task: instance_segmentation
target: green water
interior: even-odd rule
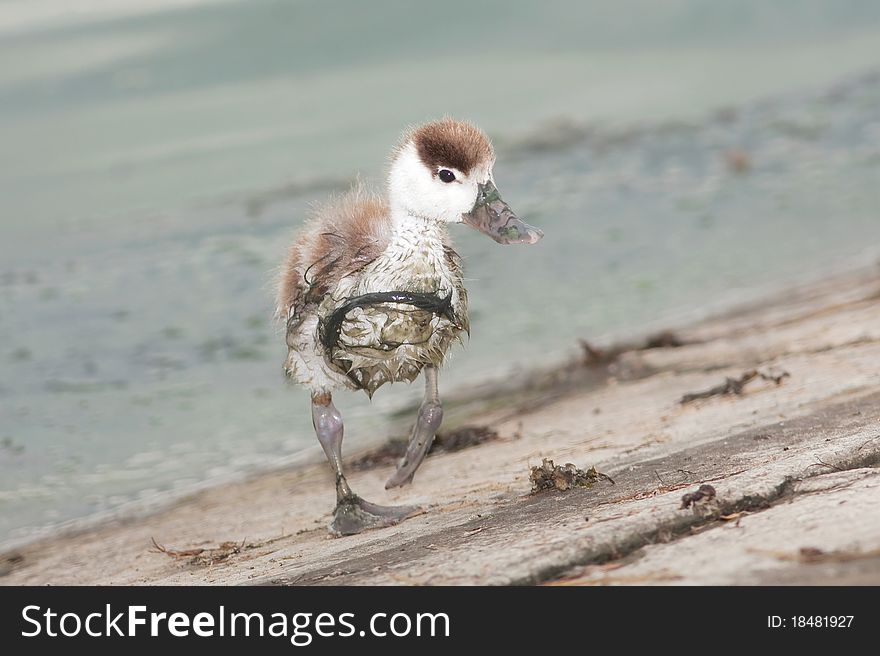
[[[472,310],[472,339],[451,360],[440,381],[447,390],[513,374],[571,351],[576,338],[621,334],[688,310],[722,303],[771,282],[811,277],[842,263],[871,259],[880,241],[880,4],[872,2],[738,2],[664,1],[365,3],[164,0],[158,3],[84,1],[74,13],[63,0],[0,1],[0,541],[20,539],[43,527],[164,498],[246,472],[318,457],[304,392],[282,382],[283,339],[270,323],[272,273],[309,203],[345,186],[357,170],[379,185],[387,153],[403,126],[447,113],[476,120],[494,137],[499,154],[495,179],[514,209],[548,236],[534,248],[502,248],[461,226],[454,234],[466,263]],[[417,390],[383,387],[372,402],[341,393],[349,446],[363,447],[399,429],[389,415],[414,399]],[[749,169],[737,174],[724,161],[731,148],[748,153]]]

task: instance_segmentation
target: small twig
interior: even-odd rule
[[[860,451],[866,446],[872,442],[877,440],[880,439],[880,435],[878,435],[865,441],[857,450]]]
[[[817,462],[810,465],[808,467],[818,466],[822,466],[827,467],[836,471],[846,471],[842,468],[825,462],[820,459],[817,459]]]
[[[162,545],[158,544],[152,536],[151,540],[154,547],[153,553],[162,553],[174,558],[181,558],[198,556],[206,550],[202,548],[184,550],[171,550]]]

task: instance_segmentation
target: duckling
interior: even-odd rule
[[[544,232],[521,221],[502,199],[493,180],[494,150],[486,135],[470,123],[445,118],[408,130],[392,154],[387,183],[387,200],[359,184],[343,197],[316,209],[307,225],[294,241],[283,264],[277,293],[276,316],[286,323],[287,357],[283,367],[287,376],[310,390],[313,425],[318,439],[335,473],[337,502],[329,529],[333,535],[352,535],[367,529],[390,526],[424,511],[416,506],[386,507],[363,500],[351,491],[342,469],[343,420],[331,397],[337,389],[364,390],[370,397],[385,382],[413,381],[424,371],[425,391],[406,451],[385,489],[409,484],[430,447],[443,415],[438,389],[438,371],[450,346],[468,330],[467,292],[463,284],[462,264],[447,235],[447,224],[466,223],[501,244],[535,244]]]

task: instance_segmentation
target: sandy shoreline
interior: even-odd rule
[[[578,363],[538,373],[489,399],[466,422],[492,427],[499,439],[455,452],[429,456],[410,488],[387,492],[382,487],[392,467],[385,465],[352,473],[351,484],[362,496],[381,503],[420,503],[429,506],[428,513],[391,528],[342,539],[328,539],[325,529],[333,503],[333,480],[323,463],[269,473],[196,493],[152,515],[115,519],[101,526],[42,539],[0,556],[0,584],[277,584],[356,583],[404,584],[517,583],[724,583],[880,581],[880,521],[872,510],[880,499],[880,442],[875,429],[880,411],[880,279],[873,270],[862,270],[776,295],[675,331],[683,346],[594,354],[593,365]],[[544,459],[596,468],[615,479],[590,488],[530,495],[529,468]],[[770,378],[788,373],[779,383],[757,376],[743,383],[741,392],[680,404],[682,395],[709,390],[754,369]],[[681,510],[682,496],[703,484],[711,484],[717,496]]]

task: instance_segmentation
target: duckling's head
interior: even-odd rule
[[[469,123],[447,118],[422,125],[406,133],[393,155],[389,176],[389,199],[393,210],[401,216],[417,217],[424,220],[453,223],[467,223],[502,244],[523,243],[534,243],[543,237],[543,232],[521,221],[501,198],[493,180],[494,151],[487,137],[477,128]]]

